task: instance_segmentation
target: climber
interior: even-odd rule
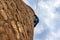
[[[36,26],[39,22],[39,18],[35,15],[33,16],[35,16],[34,23],[34,27],[36,27]]]

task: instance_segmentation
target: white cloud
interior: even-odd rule
[[[40,6],[40,8],[43,8],[46,9],[44,8],[48,9],[49,7],[45,2],[41,1],[38,3],[38,6]]]
[[[54,20],[57,16],[58,17],[54,12],[55,7],[58,7],[60,4],[60,0],[50,0],[46,2],[41,0],[38,4],[38,6],[39,6],[41,11],[42,11],[41,13],[41,15],[43,11],[43,14],[45,14],[41,16],[44,18],[41,18],[45,20],[43,20],[48,27],[51,32],[50,31],[46,39],[44,40],[60,40],[57,38],[60,38],[60,30],[57,29],[57,32],[52,31],[56,29],[57,28],[53,25],[55,24]],[[44,17],[42,16],[46,16],[47,17]],[[45,10],[46,12],[47,13],[44,12]],[[43,10],[41,10],[42,8]],[[57,20],[58,20],[58,19],[57,18]]]
[[[60,31],[59,33],[60,30],[56,31],[58,32],[51,31],[47,36],[46,40],[60,40],[60,39],[57,38],[60,38]]]
[[[44,29],[45,28],[41,25],[39,26],[37,26],[34,31],[35,34],[40,34]]]
[[[43,13],[43,15],[42,16],[43,18],[41,19],[44,19],[45,23],[49,26],[52,27],[50,26],[55,26],[53,25],[49,25],[53,23],[54,24],[52,21],[55,19],[56,15],[54,12],[55,7],[59,5],[60,4],[60,0],[49,0],[46,2],[41,0],[38,4],[38,5],[40,8],[40,9]],[[46,12],[47,13],[44,12],[45,10]],[[47,16],[45,17],[43,17],[43,16]],[[42,9],[44,10],[41,10]],[[41,12],[41,14],[42,14],[42,13]]]
[[[41,0],[38,4],[38,6],[42,9],[44,9],[42,11],[44,15],[42,15],[42,17],[45,16],[47,16],[43,18],[47,26],[49,27],[54,26],[50,24],[53,22],[50,21],[54,19],[55,15],[53,12],[52,8],[54,7],[50,7],[53,5],[48,5],[46,2],[42,1]],[[44,12],[46,9],[46,13]],[[42,14],[42,13],[41,12],[41,14]]]
[[[56,0],[56,2],[54,4],[55,7],[58,7],[60,4],[60,0]]]

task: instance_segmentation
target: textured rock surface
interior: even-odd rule
[[[34,13],[32,9],[28,6],[21,0],[0,0],[0,40],[33,40],[33,36],[34,26]]]

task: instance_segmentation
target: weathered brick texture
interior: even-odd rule
[[[34,11],[27,5],[21,0],[0,0],[0,40],[33,40],[33,36],[34,28]]]

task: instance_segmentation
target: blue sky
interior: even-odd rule
[[[39,18],[39,23],[38,24],[34,29],[34,40],[60,40],[60,0],[25,0],[23,1],[34,9],[35,13]]]

